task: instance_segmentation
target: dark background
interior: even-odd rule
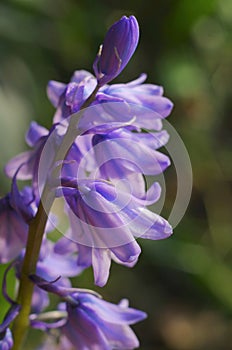
[[[232,183],[231,138],[231,107],[232,91],[231,87],[232,65],[232,2],[228,0],[163,0],[151,1],[139,0],[119,1],[29,0],[0,1],[0,145],[1,153],[0,164],[1,170],[8,159],[27,148],[24,143],[24,134],[31,120],[36,120],[49,128],[54,111],[46,96],[46,84],[51,79],[67,82],[75,69],[91,70],[95,55],[108,27],[123,15],[136,15],[141,31],[140,43],[134,56],[117,81],[125,82],[134,79],[142,72],[148,73],[148,81],[165,86],[165,93],[175,104],[175,108],[169,120],[183,139],[191,159],[193,170],[193,188],[192,197],[185,216],[175,230],[173,238],[160,242],[141,241],[143,252],[139,262],[133,270],[113,265],[110,280],[101,293],[107,300],[117,302],[124,297],[129,298],[131,305],[147,312],[150,316],[147,320],[135,326],[143,350],[232,350],[232,323],[231,319],[232,303],[232,236],[231,189]],[[169,213],[175,197],[176,179],[174,168],[166,170],[167,196],[163,215]],[[75,285],[93,288],[92,272],[88,271],[74,281]],[[9,182],[0,170],[0,194],[4,195],[9,189]],[[2,300],[0,313],[2,319],[6,306]],[[10,289],[14,288],[9,280]]]

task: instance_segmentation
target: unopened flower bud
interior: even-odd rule
[[[95,60],[93,67],[96,76],[99,84],[101,86],[109,82],[119,75],[124,68],[127,64],[134,52],[137,46],[139,37],[139,27],[136,19],[133,15],[129,17],[123,16],[120,20],[112,25],[108,31],[105,37],[103,44],[100,48],[99,52]]]

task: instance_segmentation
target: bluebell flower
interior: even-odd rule
[[[55,155],[59,147],[66,129],[67,128],[60,125],[53,125],[49,131],[35,122],[31,122],[31,123],[26,135],[26,142],[31,148],[31,150],[22,153],[11,159],[5,166],[5,172],[8,177],[12,178],[17,173],[17,179],[22,180],[32,180],[32,186],[36,202],[39,202],[43,187],[54,167],[53,163]],[[41,162],[41,158],[43,154],[47,158]],[[43,151],[46,144],[46,155]]]
[[[0,332],[0,350],[8,350],[12,349],[13,345],[13,340],[12,333],[10,329],[11,328],[7,328],[2,334]]]
[[[136,336],[130,327],[132,325],[146,318],[147,315],[144,312],[128,307],[128,303],[125,299],[117,305],[105,301],[89,293],[74,293],[69,296],[74,301],[66,304],[66,308],[68,315],[67,323],[62,328],[62,332],[72,344],[76,348],[80,350],[111,350],[116,349],[121,350],[128,349],[134,349],[139,347],[139,342]]]
[[[139,27],[136,18],[133,16],[128,17],[123,16],[120,20],[112,25],[108,31],[106,35],[102,46],[101,46],[98,54],[93,65],[94,71],[98,81],[98,85],[101,86],[109,82],[119,75],[126,65],[132,56],[137,46],[139,38]]]
[[[44,279],[49,280],[53,280],[60,276],[59,280],[57,283],[58,286],[67,287],[65,288],[71,287],[71,283],[68,277],[73,277],[79,275],[83,269],[77,265],[77,255],[75,251],[67,247],[71,244],[66,240],[62,240],[54,243],[45,237],[42,244],[39,257],[36,268],[37,275]],[[32,303],[32,312],[39,313],[43,311],[49,304],[49,299],[47,293],[43,290],[35,286],[33,294]],[[17,260],[16,271],[16,275],[19,280],[22,266],[24,254],[23,252]]]
[[[161,130],[162,126],[162,119],[167,117],[171,112],[174,104],[167,98],[163,96],[163,87],[156,85],[143,83],[146,79],[146,74],[142,74],[139,78],[128,83],[107,85],[102,86],[97,93],[95,99],[91,105],[104,104],[107,108],[112,107],[112,111],[108,111],[108,123],[115,122],[122,122],[129,121],[132,116],[136,115],[135,126],[146,129],[153,130]],[[48,85],[47,91],[49,99],[56,109],[54,117],[54,122],[56,123],[79,111],[84,102],[91,94],[97,86],[97,80],[92,74],[86,71],[75,71],[69,84],[62,84],[62,89],[57,88],[61,83],[54,81],[50,81]],[[96,114],[94,121],[90,115],[84,116],[79,124],[80,130],[85,130],[90,129],[97,125],[105,124],[107,121],[101,113]],[[126,104],[125,109],[128,105],[133,107],[132,114],[127,108],[119,115],[119,108],[122,108],[121,104]]]
[[[138,198],[127,188],[123,188],[117,187],[112,183],[102,180],[87,180],[63,179],[61,188],[57,190],[57,196],[63,195],[68,205],[67,211],[69,216],[71,228],[71,232],[65,235],[76,242],[78,250],[78,265],[85,268],[91,265],[93,266],[95,281],[96,285],[103,286],[108,280],[111,258],[119,263],[130,267],[134,266],[137,261],[141,251],[139,246],[135,239],[137,237],[154,240],[166,238],[172,234],[172,229],[168,222],[160,216],[147,209],[146,206],[156,202],[159,198],[161,191],[159,184],[155,183],[149,190],[143,198]]]
[[[141,133],[136,132],[136,128],[132,126],[128,126],[121,127],[124,123],[109,123],[97,126],[87,131],[87,133],[78,137],[75,142],[76,147],[79,151],[80,155],[77,160],[76,148],[71,148],[68,158],[73,161],[63,163],[62,176],[78,177],[82,179],[88,177],[88,178],[114,179],[126,180],[128,176],[134,174],[155,175],[161,173],[171,164],[168,156],[156,150],[168,143],[169,135],[165,130],[159,132]],[[134,184],[136,186],[135,181],[140,181],[135,177]]]
[[[79,111],[81,106],[94,90],[97,85],[97,81],[95,77],[90,73],[84,70],[80,70],[74,72],[69,84],[65,84],[55,81],[51,80],[48,84],[47,89],[47,94],[49,99],[55,108],[57,109],[53,120],[55,124],[56,123],[76,112]]]
[[[16,156],[9,161],[5,167],[6,175],[12,178],[18,170],[17,178],[21,180],[29,180],[37,177],[38,166],[39,162],[40,155],[47,139],[49,134],[49,131],[35,122],[31,122],[31,123],[25,138],[27,144],[33,149],[22,153]]]
[[[13,304],[4,319],[2,323],[1,325],[0,323],[0,350],[8,350],[12,349],[13,345],[13,337],[11,331],[9,327],[10,323],[16,318],[18,314],[20,309],[20,305],[16,304]]]
[[[117,305],[113,304],[102,299],[95,292],[72,288],[64,288],[56,286],[56,282],[51,284],[35,275],[32,275],[31,278],[33,282],[43,289],[62,297],[67,302],[59,304],[58,308],[60,312],[67,312],[67,320],[60,329],[63,337],[64,335],[74,348],[81,350],[111,350],[116,349],[121,350],[128,349],[134,349],[139,346],[139,342],[130,326],[146,318],[146,313],[128,306],[128,302],[125,298]],[[39,321],[38,328],[46,328],[46,322],[43,327]],[[34,328],[38,327],[35,321]]]
[[[137,112],[140,125],[138,124],[141,128],[145,128],[151,130],[160,130],[162,126],[161,120],[169,116],[171,112],[173,107],[173,103],[167,98],[163,96],[163,88],[157,85],[144,83],[147,77],[147,74],[141,74],[141,76],[133,81],[123,84],[118,84],[106,85],[101,88],[96,96],[96,103],[103,103],[116,102],[125,103],[133,106],[137,106],[136,112]],[[141,116],[139,112],[139,111],[141,111]]]
[[[67,125],[54,124],[50,130],[48,130],[35,122],[32,122],[26,135],[26,142],[31,148],[31,150],[22,153],[11,159],[5,166],[5,171],[8,177],[13,178],[17,171],[17,178],[20,180],[32,180],[32,186],[36,197],[39,201],[38,185],[40,188],[40,193],[41,195],[42,186],[51,173],[55,155],[59,147],[63,137],[67,129]],[[78,168],[80,172],[80,161],[83,156],[91,147],[91,136],[87,134],[78,139],[78,143],[74,142],[68,153],[63,165],[63,172],[66,176],[77,173]],[[92,158],[91,162],[95,163],[91,166],[93,169],[96,164]],[[86,167],[86,171],[89,171],[89,163]],[[45,144],[46,146],[46,151],[44,152]]]
[[[35,201],[38,203],[40,199],[40,196],[38,184],[39,180],[38,179],[39,174],[38,172],[40,161],[41,155],[44,147],[50,135],[49,131],[35,122],[31,122],[30,126],[26,134],[26,142],[31,149],[25,152],[23,152],[14,157],[6,164],[5,168],[5,172],[8,177],[13,178],[17,172],[17,179],[22,180],[32,180],[32,184],[33,192],[35,197]],[[44,177],[46,177],[46,174],[49,170],[49,166],[51,166],[53,158],[52,157],[55,151],[54,147],[50,147],[51,154],[48,154],[47,159],[47,166],[46,173],[44,170]],[[54,137],[50,139],[54,142]],[[54,128],[52,127],[51,133]]]
[[[168,142],[169,136],[167,132],[163,131],[155,133],[137,133],[125,128],[119,128],[116,130],[111,132],[94,135],[92,140],[95,158],[98,165],[101,178],[108,179],[126,179],[131,173],[140,173],[146,175],[156,175],[162,172],[170,165],[170,161],[168,157],[162,153],[156,150]]]
[[[12,260],[17,257],[25,246],[27,238],[28,228],[28,223],[33,217],[35,213],[36,209],[33,202],[33,197],[32,188],[26,187],[21,191],[19,191],[16,183],[16,179],[14,178],[12,183],[12,187],[11,192],[4,197],[0,199],[0,239],[1,243],[0,258],[0,263],[6,263]]]

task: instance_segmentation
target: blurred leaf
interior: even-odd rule
[[[13,271],[11,270],[10,270],[7,276],[7,291],[9,295],[13,300],[15,296],[15,275]],[[0,323],[1,323],[4,317],[10,306],[9,304],[4,298],[1,292],[0,294],[0,306],[1,304],[0,311]],[[5,268],[6,270],[7,265],[1,265],[0,263],[0,286],[2,286],[2,284]]]

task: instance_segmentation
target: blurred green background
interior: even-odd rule
[[[231,210],[232,164],[232,123],[231,112],[232,90],[231,86],[232,68],[232,0],[167,0],[145,1],[138,0],[118,1],[107,0],[99,1],[85,0],[81,1],[67,0],[9,0],[0,2],[0,147],[1,151],[0,166],[0,195],[7,193],[10,183],[5,177],[2,169],[7,160],[25,149],[24,134],[31,120],[36,120],[49,128],[54,111],[46,96],[46,86],[49,79],[67,82],[75,69],[91,69],[95,55],[108,27],[123,15],[134,14],[138,19],[141,30],[140,44],[135,54],[125,70],[116,81],[126,82],[135,78],[142,72],[148,72],[148,81],[165,86],[165,95],[175,102],[175,108],[169,120],[183,139],[191,159],[193,170],[193,189],[191,201],[182,221],[175,230],[173,238],[160,242],[142,241],[143,251],[139,262],[133,270],[113,265],[110,280],[101,293],[108,300],[117,302],[124,297],[129,298],[132,306],[145,310],[150,315],[147,320],[135,326],[143,350],[232,350],[232,214]],[[163,215],[168,215],[175,197],[176,181],[174,166],[166,171],[167,196]],[[92,271],[88,271],[74,281],[76,285],[93,288]],[[2,319],[6,306],[0,298],[0,314]],[[2,266],[0,272],[2,277],[3,271]]]

